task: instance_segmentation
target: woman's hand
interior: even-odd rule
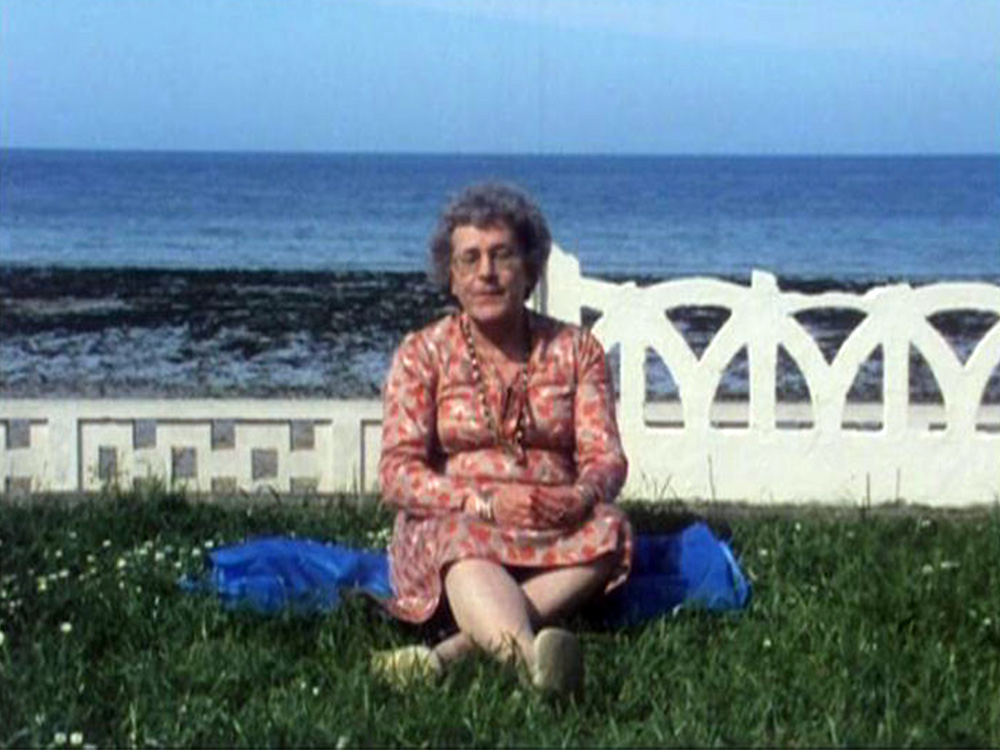
[[[567,528],[579,524],[591,511],[592,505],[578,488],[570,486],[558,486],[554,487],[537,487],[532,490],[535,501],[536,515],[546,521],[546,526],[550,528]]]
[[[591,509],[590,503],[577,488],[568,486],[550,487],[533,487],[514,484],[497,486],[492,493],[493,513],[498,524],[508,526],[537,529],[567,528],[575,525],[581,521]]]

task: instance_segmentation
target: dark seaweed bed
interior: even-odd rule
[[[87,269],[0,267],[0,397],[211,396],[376,397],[396,346],[405,333],[442,316],[449,308],[449,300],[420,273],[245,271],[184,271],[149,269]],[[964,358],[997,316],[964,312],[938,316],[933,322]],[[858,321],[848,313],[824,312],[803,320],[829,358]],[[679,310],[671,316],[697,352],[702,350],[725,317],[707,309]],[[877,358],[864,367],[850,398],[871,401],[880,398],[880,365]],[[779,360],[779,398],[794,400],[807,397],[804,383],[787,361]],[[926,366],[914,358],[911,391],[915,401],[935,401],[936,388]],[[720,397],[737,398],[746,393],[746,357],[736,359],[723,381]],[[782,281],[783,288],[814,293],[834,288],[861,291],[866,287],[821,280]],[[674,389],[663,367],[649,363],[649,396],[667,398]],[[1000,402],[1000,366],[987,387],[987,401]]]

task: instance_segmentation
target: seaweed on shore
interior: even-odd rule
[[[422,274],[415,272],[232,270],[93,269],[0,267],[0,394],[8,397],[153,396],[233,396],[376,397],[395,348],[405,334],[445,314],[450,300]],[[828,361],[858,321],[850,311],[824,310],[800,320],[814,336]],[[965,310],[932,321],[962,357],[996,319]],[[697,307],[673,312],[670,318],[696,352],[702,352],[726,318]],[[911,360],[911,391],[915,402],[938,402],[941,396],[925,363]],[[877,357],[866,364],[851,400],[872,401],[881,398],[881,364]],[[721,399],[747,398],[747,370],[744,361],[735,361],[718,394]],[[803,379],[793,371],[781,376],[779,399],[795,401],[809,398]],[[657,401],[677,396],[670,378],[649,365],[649,397]],[[789,280],[782,286],[812,293],[832,288],[833,280]],[[1000,402],[1000,367],[987,387],[987,402]],[[864,291],[865,285],[840,284],[851,291]],[[585,311],[585,322],[593,322],[597,311]]]

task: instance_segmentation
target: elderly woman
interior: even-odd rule
[[[448,607],[460,632],[433,647],[413,646],[375,655],[375,671],[398,684],[443,673],[447,666],[477,648],[523,666],[537,689],[560,694],[574,694],[582,684],[583,666],[579,642],[571,633],[549,625],[576,610],[588,597],[623,583],[629,571],[633,535],[625,515],[612,503],[625,480],[627,465],[620,443],[603,349],[590,332],[529,311],[524,305],[544,268],[551,246],[551,234],[538,208],[520,191],[499,184],[468,187],[445,209],[430,245],[436,280],[456,298],[460,310],[406,337],[397,351],[384,389],[384,423],[379,474],[383,500],[398,509],[389,554],[394,598],[388,606],[395,616],[413,623],[425,623],[440,608]]]

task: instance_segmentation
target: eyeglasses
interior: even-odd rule
[[[515,247],[503,245],[486,251],[486,255],[497,270],[509,271],[517,267],[523,260],[522,253]],[[482,256],[480,250],[470,248],[460,253],[452,255],[451,264],[456,271],[462,275],[471,275],[479,268]]]

